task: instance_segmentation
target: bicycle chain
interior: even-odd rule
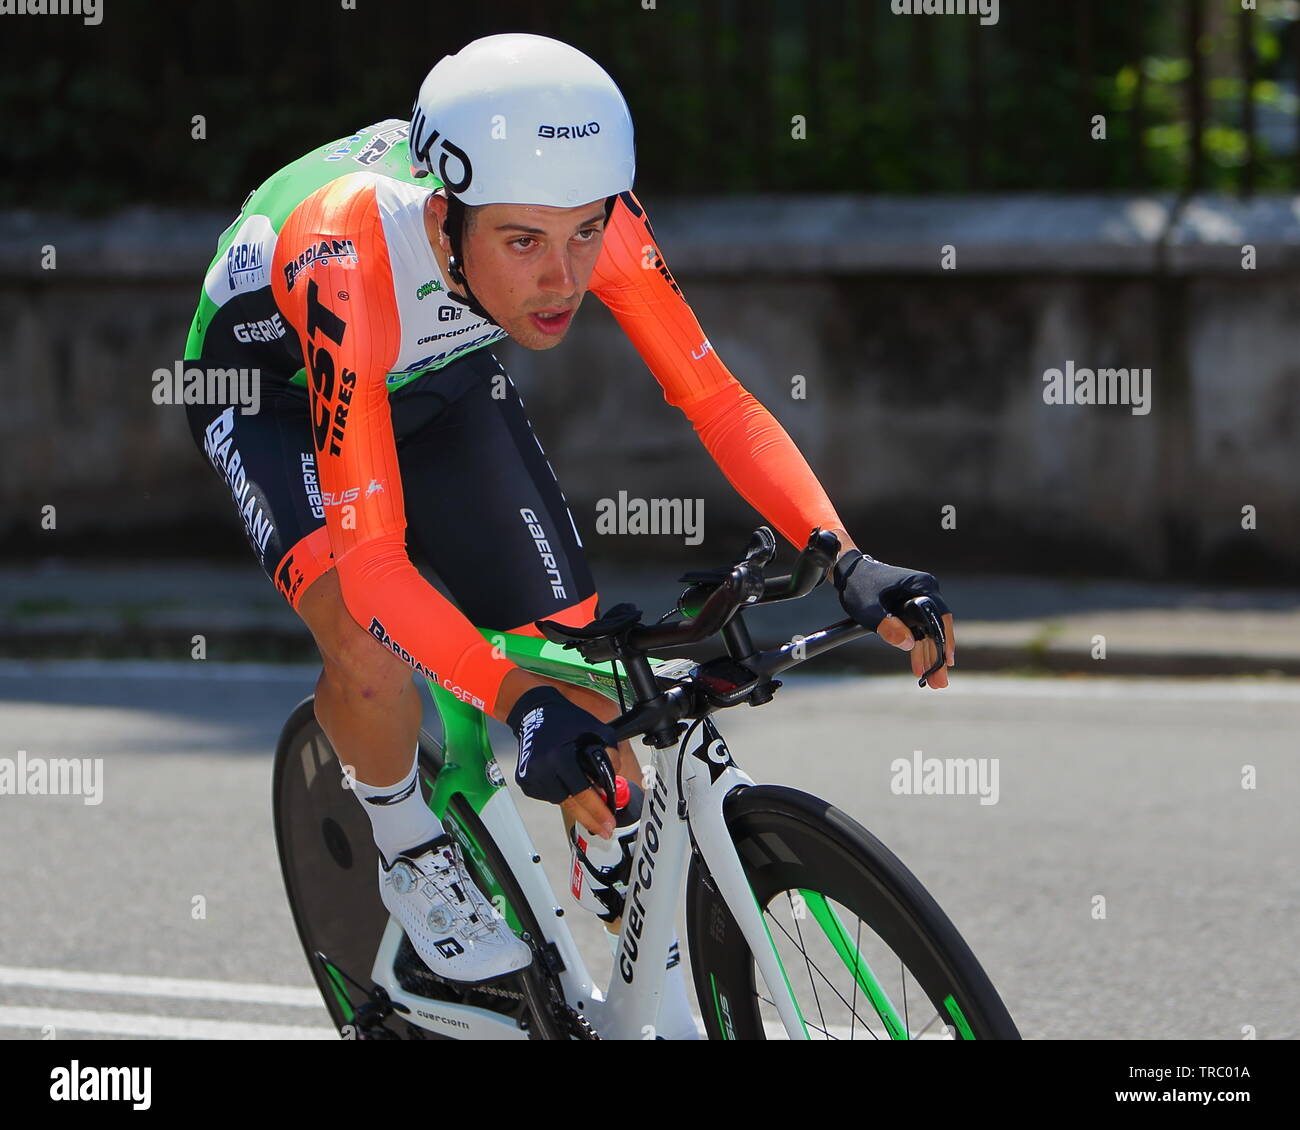
[[[566,1002],[560,1006],[563,1010],[563,1016],[569,1027],[570,1034],[580,1040],[597,1040],[601,1038],[585,1015]]]

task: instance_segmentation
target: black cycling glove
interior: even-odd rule
[[[584,771],[579,756],[581,750],[598,742],[611,748],[617,745],[612,728],[567,699],[554,687],[534,687],[519,697],[508,715],[507,722],[519,740],[519,753],[515,778],[521,790],[531,798],[556,803],[592,787],[592,783]]]
[[[857,623],[874,631],[887,615],[893,615],[902,603],[913,596],[926,595],[932,599],[940,616],[950,611],[940,595],[938,582],[931,574],[903,567],[897,567],[882,563],[856,550],[849,550],[837,561],[833,569],[833,579],[844,608]]]

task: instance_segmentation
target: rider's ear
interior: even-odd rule
[[[426,206],[431,214],[433,221],[438,233],[439,247],[445,251],[450,251],[451,247],[450,233],[448,227],[449,214],[448,203],[444,190],[440,189],[430,194]]]

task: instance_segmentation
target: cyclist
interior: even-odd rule
[[[911,655],[918,676],[936,656],[881,606],[891,591],[938,593],[933,576],[876,562],[857,550],[814,474],[778,422],[730,374],[708,342],[657,248],[645,210],[631,190],[635,164],[631,115],[612,78],[580,50],[546,37],[514,34],[481,38],[435,64],[420,88],[411,119],[382,121],[307,154],[256,188],[218,243],[186,346],[187,364],[261,369],[261,411],[252,415],[214,405],[187,408],[194,439],[229,486],[263,568],[311,631],[323,658],[314,709],[374,827],[381,897],[431,971],[450,979],[476,983],[526,966],[530,950],[499,921],[468,877],[457,847],[421,799],[414,759],[422,710],[412,668],[513,729],[520,746],[515,778],[525,795],[561,805],[567,831],[575,820],[599,836],[614,832],[613,816],[578,766],[576,748],[593,735],[608,746],[616,773],[639,780],[639,764],[628,742],[615,748],[607,723],[618,712],[604,696],[526,672],[498,655],[475,627],[535,634],[539,618],[580,626],[596,617],[598,596],[576,525],[515,388],[489,347],[506,336],[535,351],[560,344],[587,289],[605,303],[736,490],[800,549],[815,526],[836,531],[843,548],[832,575],[850,615]],[[695,1036],[674,940],[661,1020]],[[456,603],[446,600],[411,564],[408,541],[423,551]],[[941,668],[930,685],[948,684]]]

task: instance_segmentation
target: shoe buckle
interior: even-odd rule
[[[434,905],[427,914],[427,923],[434,932],[441,933],[452,929],[455,919],[451,911],[444,905]]]
[[[395,864],[390,873],[391,883],[396,893],[405,894],[412,890],[415,885],[415,878],[410,865],[403,860]]]

